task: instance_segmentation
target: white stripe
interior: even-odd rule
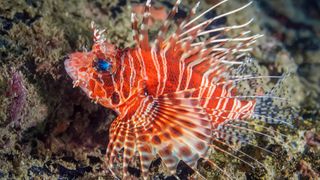
[[[223,101],[226,99],[222,98],[220,99],[219,99],[217,104],[215,108],[213,109],[219,110],[220,109],[224,110],[226,105],[224,102],[223,105],[222,102]],[[222,88],[220,96],[219,94],[218,96],[223,97],[226,92],[224,88]],[[217,115],[219,118],[223,112],[218,112]],[[221,106],[220,108],[221,105],[222,104],[222,108]]]
[[[230,119],[238,119],[241,114],[242,116],[243,111],[237,109],[240,108],[241,108],[241,101],[237,99],[233,99],[234,103],[232,108],[229,113],[228,116]]]
[[[250,2],[241,7],[236,9],[220,15],[205,21],[196,26],[194,26],[191,28],[187,30],[183,33],[178,36],[181,37],[186,34],[187,34],[193,30],[202,26],[206,24],[209,24],[213,22],[213,21],[223,17],[237,12],[242,10],[252,4],[252,2]],[[187,24],[182,28],[184,28],[188,26],[199,18],[206,13],[211,10],[223,3],[227,1],[228,0],[225,0],[221,2],[212,7],[192,20]]]
[[[119,74],[120,78],[120,91],[122,94],[123,90],[124,83],[124,79],[123,75],[125,70],[124,59],[125,56],[123,55],[121,56],[120,65],[121,69],[120,72],[120,76]]]
[[[185,69],[185,61],[184,63],[185,57],[184,58],[185,54],[184,53],[180,59],[179,64],[179,76],[178,80],[179,78],[178,84],[176,90],[177,91],[181,90],[180,89],[181,84],[182,82],[183,76]]]
[[[194,60],[194,61],[189,64],[188,63],[187,70],[187,79],[185,87],[185,91],[187,89],[191,80],[193,71],[193,67],[201,63],[207,59],[205,59],[201,58],[201,59]]]
[[[185,25],[182,27],[184,28],[190,25],[197,20],[203,16],[210,11],[214,9],[220,5],[226,2],[227,1],[229,0],[225,0],[213,6],[207,10],[196,17],[189,22]]]
[[[139,50],[135,51],[139,61],[141,68],[141,75],[143,78],[148,79],[146,72],[146,68],[142,54],[141,49],[142,48],[138,48],[138,49]]]
[[[134,65],[133,58],[130,51],[128,53],[128,58],[130,69],[130,79],[129,83],[130,87],[129,97],[131,96],[133,92],[132,93],[132,88],[133,88],[136,76],[136,73]]]
[[[216,65],[218,64],[216,62],[212,64],[211,67],[208,67],[208,70],[202,74],[202,79],[200,87],[207,87],[209,84],[209,80],[208,80],[210,75],[214,72],[220,68],[222,67]],[[203,96],[204,90],[201,89],[199,94],[201,98],[202,94]],[[210,59],[206,60],[209,61],[210,61]]]
[[[165,51],[160,51],[161,61],[162,59],[163,71],[163,79],[162,77],[163,81],[163,87],[160,93],[159,94],[159,95],[163,94],[164,90],[166,86],[167,78],[168,71],[167,67],[167,63],[166,54],[167,50],[163,50]]]
[[[157,82],[158,80],[156,94],[158,96],[159,91],[161,84],[161,77],[159,63],[155,49],[152,48],[151,51],[151,57],[156,70],[157,76]]]
[[[239,29],[245,27],[251,23],[254,19],[252,17],[249,21],[243,24],[239,25],[228,26],[219,28],[212,29],[205,31],[202,32],[197,35],[199,36],[215,32],[223,31],[228,30],[235,29]]]
[[[213,94],[216,89],[217,86],[214,85],[210,86],[210,87],[207,94],[209,95],[206,97],[210,97],[206,99],[203,107],[207,108],[205,107],[207,107],[209,102],[212,98],[211,98]]]

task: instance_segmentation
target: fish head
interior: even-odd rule
[[[78,86],[85,92],[87,96],[95,102],[99,103],[108,108],[114,108],[121,103],[119,95],[116,91],[115,78],[117,69],[118,49],[113,45],[101,39],[100,35],[95,33],[94,36],[94,43],[92,47],[91,51],[85,52],[79,52],[71,53],[64,63],[66,71],[73,81],[74,87]]]

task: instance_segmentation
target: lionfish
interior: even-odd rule
[[[153,40],[149,34],[149,28],[148,21],[150,17],[151,0],[147,0],[140,26],[138,16],[132,12],[131,19],[134,39],[136,44],[133,48],[120,49],[107,41],[104,31],[92,23],[94,43],[91,51],[71,53],[65,63],[65,70],[73,80],[74,86],[80,86],[89,98],[107,108],[113,109],[118,115],[109,128],[109,141],[106,154],[106,164],[113,175],[125,179],[132,177],[128,169],[134,158],[139,161],[141,178],[147,179],[150,174],[149,170],[151,163],[159,157],[171,174],[175,174],[179,161],[183,162],[197,172],[196,168],[199,160],[206,160],[224,173],[228,177],[232,177],[209,158],[209,150],[217,150],[232,156],[250,165],[247,161],[222,148],[217,143],[233,149],[232,143],[250,144],[250,133],[269,135],[250,129],[249,119],[259,120],[265,123],[281,123],[290,124],[290,114],[274,101],[282,99],[272,94],[272,89],[266,91],[259,80],[274,78],[282,80],[283,76],[262,76],[256,72],[251,59],[247,55],[252,49],[251,45],[262,35],[251,35],[249,31],[243,31],[232,37],[227,36],[228,32],[240,30],[248,26],[253,20],[251,19],[244,24],[211,28],[211,24],[222,18],[245,9],[251,2],[241,7],[217,16],[205,19],[204,16],[228,0],[221,1],[200,14],[196,13],[200,1],[193,7],[185,18],[178,22],[175,20],[181,0],[177,0]],[[248,157],[257,161],[249,155],[239,150]]]

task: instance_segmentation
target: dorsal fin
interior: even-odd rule
[[[150,12],[151,4],[151,0],[147,0],[146,2],[141,26],[140,25],[141,35],[139,37],[140,47],[145,50],[148,49],[149,49],[149,37],[148,32],[149,26]]]
[[[182,0],[176,0],[176,1],[168,16],[164,22],[159,31],[156,40],[155,38],[154,47],[155,47],[159,50],[163,47],[162,45],[166,34],[170,25],[170,23],[173,19],[175,15],[178,11],[178,6],[180,5],[181,1]]]

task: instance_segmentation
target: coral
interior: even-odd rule
[[[306,144],[312,147],[318,147],[319,149],[320,145],[320,135],[311,130],[310,130],[306,132],[305,133],[305,138]]]
[[[8,111],[11,126],[15,127],[16,128],[20,126],[20,122],[23,121],[24,111],[27,101],[27,91],[24,84],[23,79],[21,72],[19,72],[12,70],[12,76],[10,82],[8,86],[7,94],[10,98],[11,102],[9,106],[9,113]]]
[[[315,179],[319,177],[319,173],[315,172],[308,163],[302,160],[301,160],[299,164],[299,168],[302,175],[309,178]]]

